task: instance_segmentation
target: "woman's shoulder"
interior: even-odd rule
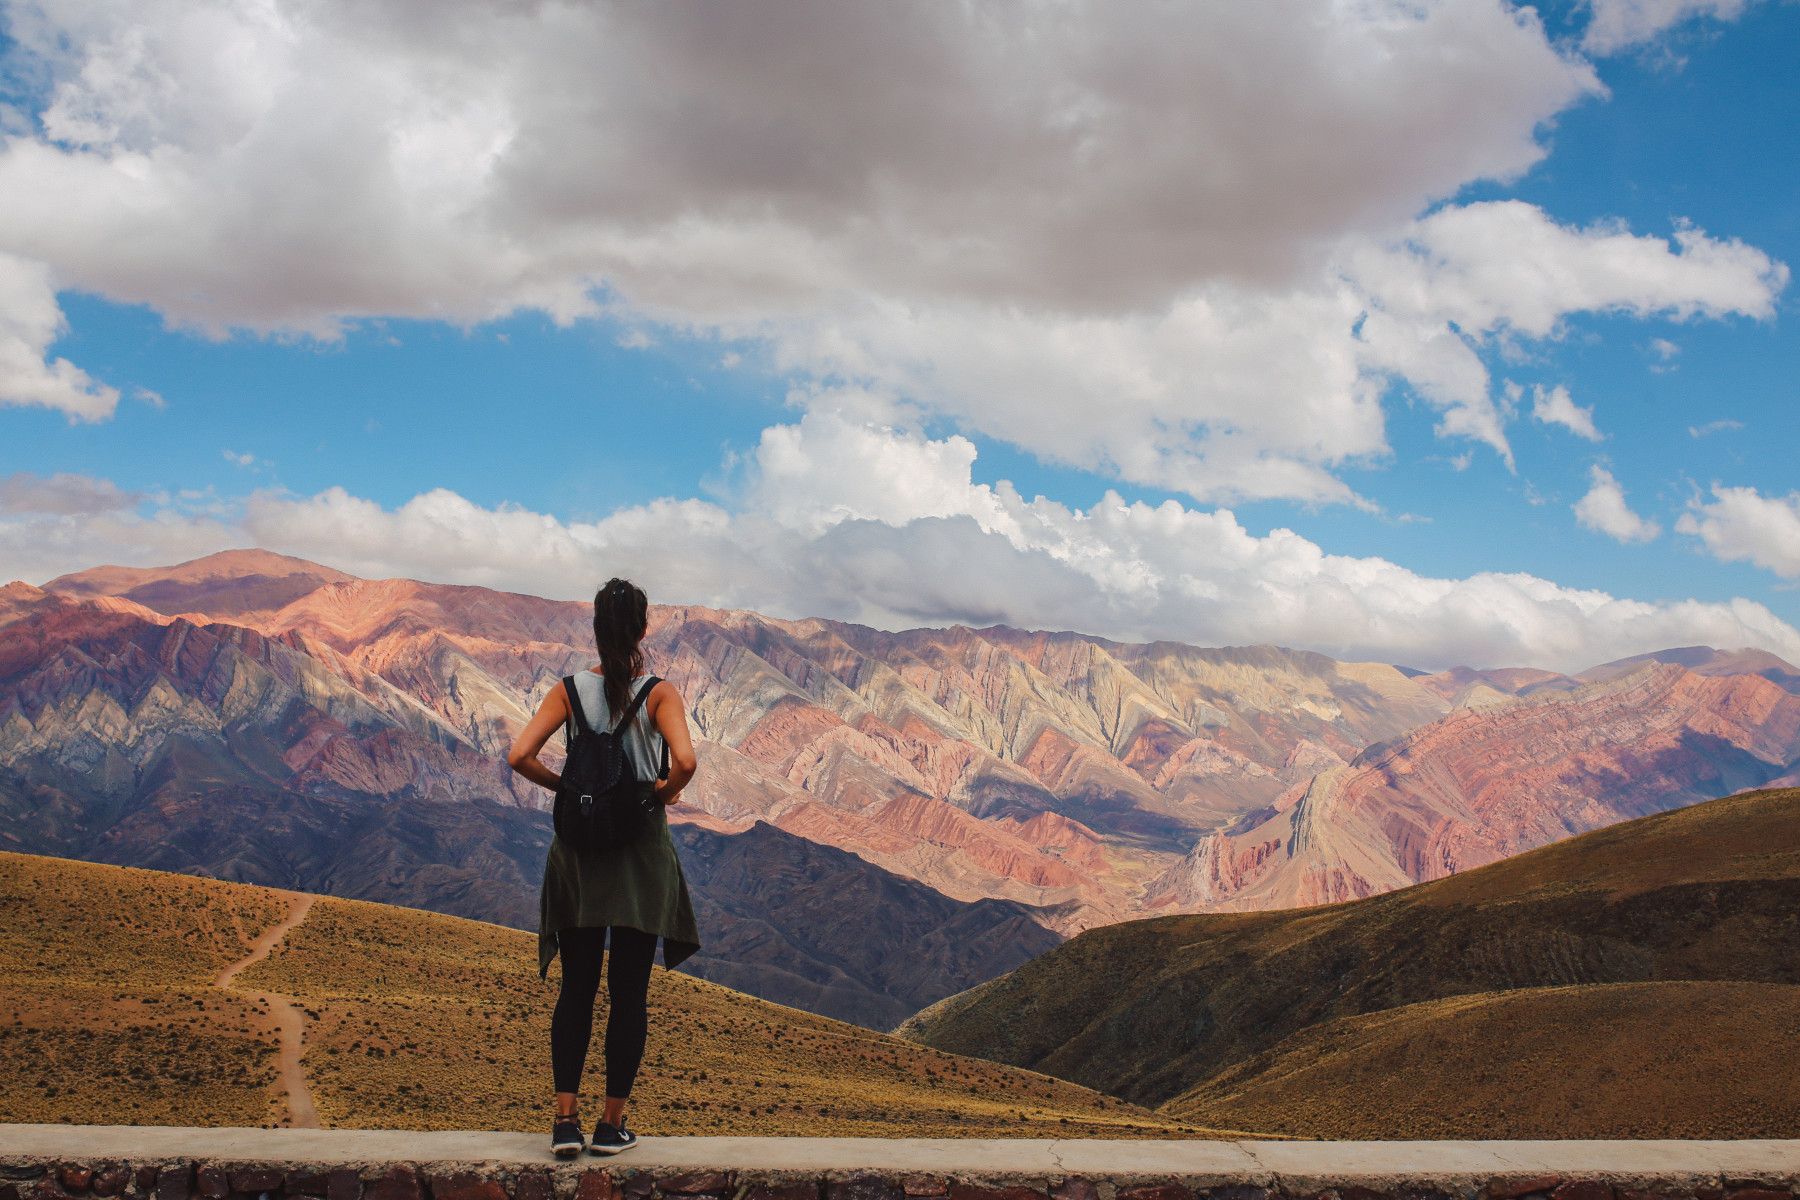
[[[589,666],[573,673],[573,678],[585,685],[603,685],[605,677],[603,673]],[[631,681],[635,683],[650,678],[653,672],[646,671],[633,676]]]

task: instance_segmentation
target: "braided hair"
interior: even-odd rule
[[[631,681],[644,670],[644,657],[640,643],[647,630],[647,597],[643,591],[625,579],[613,577],[595,594],[593,628],[602,668],[604,693],[612,713],[622,713],[630,698]]]

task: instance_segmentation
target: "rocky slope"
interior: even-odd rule
[[[886,631],[822,620],[781,621],[742,611],[653,605],[647,651],[653,668],[683,689],[706,766],[689,797],[719,830],[743,828],[757,818],[811,840],[837,846],[957,899],[1005,898],[1041,907],[1043,923],[1063,934],[1132,913],[1143,882],[1178,860],[1198,837],[1275,800],[1287,786],[1446,711],[1445,699],[1387,664],[1339,663],[1321,655],[1266,646],[1205,649],[1170,643],[1140,645],[1006,628]],[[66,596],[117,592],[165,612],[195,613],[218,598],[221,619],[301,648],[379,706],[403,697],[446,738],[497,761],[514,731],[559,676],[592,662],[589,606],[469,587],[343,578],[325,568],[260,552],[227,552],[161,573],[101,568],[53,581],[48,590]],[[529,786],[504,778],[481,785],[499,802],[541,804]],[[226,587],[235,572],[251,582]]]
[[[1143,908],[1183,911],[1285,907],[1353,899],[1476,867],[1586,830],[1780,780],[1800,759],[1800,697],[1759,675],[1701,675],[1673,663],[1646,660],[1625,673],[1601,672],[1599,680],[1569,690],[1543,689],[1504,705],[1460,709],[1395,739],[1369,746],[1345,766],[1329,768],[1284,793],[1267,809],[1207,838],[1147,888]]]
[[[1619,824],[1442,880],[1344,904],[1273,912],[1200,914],[1141,919],[1090,930],[1005,975],[929,1007],[895,1030],[926,1044],[1043,1071],[1192,1119],[1313,1136],[1763,1136],[1800,1113],[1783,1071],[1769,1069],[1800,1008],[1800,789],[1751,792]],[[1781,1086],[1738,1085],[1767,1075]]]
[[[1612,661],[1582,671],[1577,678],[1591,683],[1633,671],[1646,662],[1673,663],[1701,675],[1717,676],[1754,674],[1765,678],[1791,692],[1800,693],[1800,671],[1777,656],[1754,647],[1726,652],[1705,645],[1671,648]]]
[[[354,575],[293,557],[252,549],[216,554],[171,567],[145,568],[103,566],[51,580],[44,588],[82,597],[116,596],[166,614],[195,613],[223,617],[274,610],[324,585],[353,581]]]

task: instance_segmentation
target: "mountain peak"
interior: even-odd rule
[[[226,550],[170,566],[150,567],[101,566],[59,577],[44,585],[45,589],[82,597],[113,596],[127,599],[167,615],[196,611],[226,617],[276,609],[322,586],[356,580],[356,576],[307,560],[256,548]]]
[[[44,585],[46,590],[115,594],[154,580],[190,582],[206,579],[303,574],[334,582],[346,581],[357,577],[309,560],[253,547],[224,550],[168,566],[133,567],[114,565],[102,565],[58,577]]]

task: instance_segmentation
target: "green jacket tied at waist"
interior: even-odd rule
[[[580,852],[555,837],[549,846],[540,899],[539,955],[541,977],[545,977],[558,949],[557,931],[571,927],[630,926],[661,937],[664,967],[673,969],[699,949],[700,941],[681,864],[671,839],[665,806],[653,803],[647,825],[631,843],[599,852]],[[641,704],[621,735],[639,780],[648,788],[656,770],[661,738]],[[573,675],[584,713],[607,713],[600,676],[589,670]],[[630,685],[633,695],[646,684],[648,673],[636,675]]]
[[[545,977],[558,949],[557,932],[563,928],[624,925],[662,936],[663,965],[671,970],[699,949],[700,941],[684,874],[669,832],[666,810],[657,804],[645,829],[633,843],[598,853],[578,852],[554,837],[549,848],[540,899],[539,955],[541,977]]]

